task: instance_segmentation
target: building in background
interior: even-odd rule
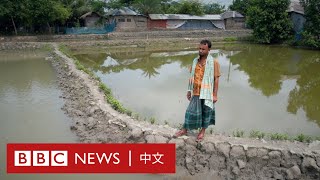
[[[289,6],[288,11],[290,17],[293,24],[293,30],[294,30],[296,34],[302,32],[304,25],[304,24],[306,21],[305,17],[304,16],[304,9],[302,5],[300,4],[299,0],[292,0]]]
[[[105,24],[106,20],[104,17],[99,14],[95,12],[90,12],[86,13],[79,18],[83,21],[82,22],[83,26],[86,27],[94,27],[103,26]]]
[[[110,23],[115,22],[116,24],[116,31],[130,31],[143,30],[147,30],[147,19],[149,19],[145,16],[137,13],[129,8],[121,8],[123,9],[118,9],[110,11],[107,15],[109,22]]]
[[[241,14],[235,11],[227,11],[223,13],[222,12],[221,16],[224,21],[225,27],[227,29],[241,29],[245,28],[245,17]]]
[[[173,29],[188,30],[205,29],[209,30],[216,29],[225,29],[224,23],[222,17],[221,19],[221,15],[208,15],[198,16],[183,14],[149,14],[148,25],[148,29]]]

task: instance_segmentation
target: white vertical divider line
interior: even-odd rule
[[[131,167],[131,150],[129,150],[129,167]]]

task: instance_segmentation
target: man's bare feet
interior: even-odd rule
[[[187,134],[187,130],[185,129],[183,129],[181,130],[176,133],[175,133],[174,137],[179,137]]]
[[[198,135],[197,137],[197,141],[202,141],[204,139],[205,129],[204,128],[202,129],[201,130]]]

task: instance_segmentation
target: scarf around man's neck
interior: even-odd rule
[[[206,60],[206,64],[203,78],[201,86],[200,95],[199,99],[204,99],[205,101],[205,105],[211,108],[212,110],[214,107],[213,99],[214,79],[214,61],[212,56],[210,55],[208,55]],[[188,91],[194,92],[193,91],[194,85],[193,87],[194,81],[195,69],[198,62],[199,57],[198,57],[193,60],[192,70],[190,76],[188,87]]]

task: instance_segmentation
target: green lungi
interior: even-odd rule
[[[209,125],[215,125],[215,111],[214,107],[212,110],[210,107],[204,105],[204,99],[199,99],[199,96],[193,96],[187,109],[185,115],[185,121],[183,127],[186,129],[191,130],[201,128],[208,128]]]

